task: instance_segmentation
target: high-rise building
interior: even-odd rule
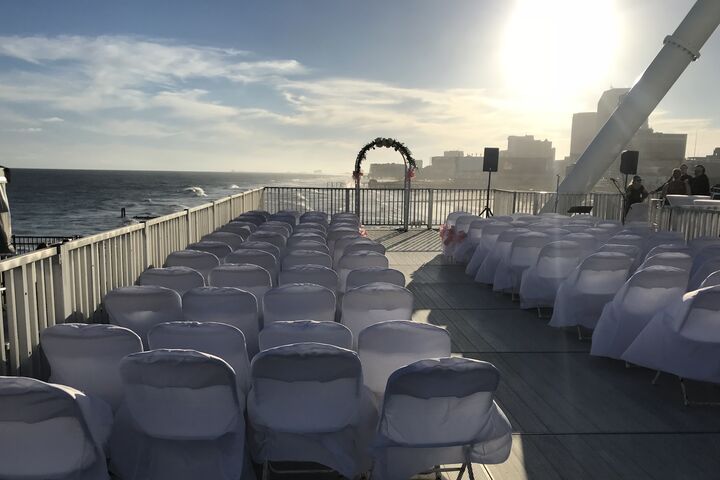
[[[645,183],[650,185],[663,180],[684,160],[687,138],[686,134],[672,134],[657,132],[650,128],[647,119],[625,148],[639,151],[639,159],[638,174],[646,178]],[[625,88],[614,88],[603,92],[599,100],[596,112],[581,112],[573,115],[572,123],[570,152],[564,163],[566,171],[560,174],[566,174],[570,166],[574,165],[601,128],[612,114],[629,90]],[[618,177],[620,161],[619,156],[607,171],[605,178]]]

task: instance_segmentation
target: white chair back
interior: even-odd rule
[[[20,377],[0,377],[0,479],[55,479],[108,480],[109,476],[101,443],[104,439],[94,439],[90,418],[83,414],[80,402],[87,400],[82,393],[69,387],[45,383],[35,379]],[[101,426],[109,431],[110,425]],[[112,417],[108,411],[108,424]]]
[[[219,287],[234,287],[252,293],[256,298],[260,306],[263,297],[268,290],[272,287],[272,276],[267,270],[257,265],[246,264],[240,265],[231,264],[218,266],[210,272],[209,281],[210,286]]]
[[[70,386],[92,396],[100,398],[106,402],[114,409],[118,407],[122,398],[122,384],[119,371],[120,361],[127,355],[143,351],[142,341],[138,335],[129,329],[113,325],[99,324],[65,323],[49,327],[41,332],[41,346],[50,366],[51,372],[49,382]]]
[[[245,338],[242,331],[235,327],[224,323],[208,322],[183,321],[159,324],[152,328],[148,334],[149,346],[151,350],[162,349],[185,349],[194,350],[219,357],[229,364],[233,368],[238,386],[244,393],[248,392],[250,383],[249,366],[249,361]]]
[[[350,290],[344,295],[341,310],[341,323],[347,326],[352,332],[355,343],[361,331],[368,326],[387,320],[411,320],[413,311],[413,294],[405,288],[396,285],[385,283],[371,283]]]
[[[193,250],[180,250],[169,254],[164,263],[164,267],[175,267],[182,266],[191,268],[201,273],[206,281],[211,270],[220,264],[218,257],[211,253],[205,251]]]
[[[205,279],[201,273],[189,267],[177,266],[178,267],[150,268],[141,273],[138,280],[138,285],[154,285],[168,288],[175,291],[181,296],[188,290],[205,285]]]
[[[344,255],[339,261],[336,269],[338,273],[340,284],[340,292],[346,292],[346,287],[347,277],[350,272],[358,268],[377,267],[388,268],[389,264],[388,259],[382,254],[376,252],[363,250]]]
[[[371,392],[381,399],[385,391],[387,380],[393,372],[400,368],[420,360],[431,358],[449,357],[451,353],[451,341],[449,333],[445,329],[429,324],[396,320],[377,323],[366,328],[360,332],[358,340],[358,354],[362,364],[365,384]]]
[[[287,284],[273,289],[267,292],[263,300],[263,316],[265,325],[278,321],[308,320],[325,321],[334,321],[336,310],[336,295],[330,290],[317,284]]]
[[[369,284],[378,282],[394,284],[402,287],[406,286],[404,274],[400,271],[394,269],[381,267],[365,267],[352,270],[348,275],[346,283],[347,290]]]
[[[245,241],[251,233],[257,229],[254,225],[247,222],[231,222],[220,227],[217,231],[220,232],[226,232],[234,234],[239,236]]]
[[[332,259],[328,254],[317,251],[307,250],[293,250],[288,252],[282,261],[282,270],[296,266],[303,265],[318,265],[330,268],[332,268]]]
[[[270,243],[262,241],[245,241],[239,250],[257,250],[266,252],[274,256],[279,264],[281,257],[281,250],[276,246]]]
[[[334,292],[338,292],[339,282],[337,273],[332,269],[318,265],[298,265],[282,270],[279,274],[279,286],[296,283],[307,283],[320,285]]]
[[[189,244],[186,248],[190,250],[207,252],[212,254],[218,258],[220,262],[229,254],[232,252],[232,248],[225,243],[216,241],[202,241],[198,242]]]
[[[278,248],[280,252],[280,256],[283,255],[286,247],[287,239],[286,237],[279,233],[268,231],[263,231],[259,230],[254,232],[248,237],[248,241],[260,241],[269,243],[273,245]]]
[[[273,281],[273,285],[277,285],[277,275],[279,271],[279,263],[275,256],[263,250],[255,249],[238,249],[226,257],[223,263],[226,264],[233,264],[238,265],[247,264],[260,266],[269,272]]]
[[[297,321],[279,321],[268,324],[260,333],[260,349],[263,350],[296,343],[319,343],[333,345],[341,348],[352,349],[352,334],[349,329],[340,323],[325,321],[320,322],[311,320],[299,320]]]
[[[109,317],[110,323],[116,325],[130,329],[140,337],[144,346],[147,346],[147,332],[157,324],[182,319],[182,304],[180,294],[168,288],[156,286],[129,286],[115,289],[107,293],[104,299],[104,305]]]
[[[288,245],[287,252],[291,252],[295,250],[307,250],[321,252],[329,255],[329,249],[326,243],[313,240],[301,240]]]
[[[252,358],[258,351],[258,334],[260,327],[258,301],[252,293],[234,287],[200,287],[187,292],[183,297],[182,307],[184,320],[200,322],[215,322],[234,326],[243,332],[249,357]]]
[[[227,244],[233,251],[239,248],[245,239],[245,238],[237,234],[224,231],[217,231],[206,235],[201,238],[201,241],[215,241]]]

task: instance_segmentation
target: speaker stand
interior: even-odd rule
[[[490,198],[491,180],[491,176],[492,172],[488,170],[488,182],[486,190],[486,204],[484,208],[480,213],[479,216],[488,218],[494,215],[490,207]]]

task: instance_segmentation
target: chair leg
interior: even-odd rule
[[[466,464],[464,462],[459,470],[456,480],[462,480],[466,468]]]
[[[266,460],[263,464],[262,476],[262,480],[268,480],[269,476],[269,462],[267,461]]]
[[[441,471],[440,472],[441,466],[440,465],[436,465],[433,469],[435,472],[435,480],[442,480],[442,476]]]
[[[657,383],[661,375],[661,371],[659,370],[657,370],[655,375],[651,382],[652,385],[657,385]]]
[[[475,480],[474,473],[472,467],[472,463],[469,462],[468,465],[468,469],[469,479],[471,480]]]

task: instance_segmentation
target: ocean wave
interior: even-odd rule
[[[182,191],[194,193],[193,194],[198,197],[206,197],[207,195],[203,188],[197,186],[194,186],[186,188]]]
[[[240,189],[241,187],[235,184],[234,184],[230,186],[230,189]]]

